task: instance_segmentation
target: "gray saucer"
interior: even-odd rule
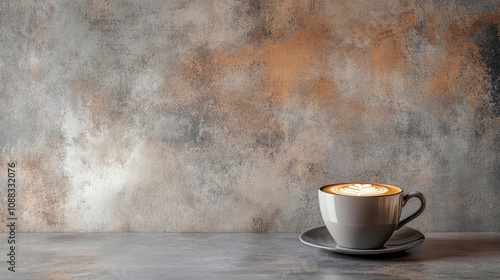
[[[420,232],[412,228],[403,226],[402,228],[394,232],[393,234],[383,247],[378,249],[354,249],[342,247],[336,244],[335,240],[331,236],[325,226],[312,229],[305,232],[300,235],[299,239],[304,243],[311,246],[327,250],[335,253],[346,254],[365,255],[382,254],[398,252],[413,248],[422,244],[426,237]]]

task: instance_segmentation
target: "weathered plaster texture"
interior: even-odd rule
[[[3,170],[11,160],[17,163],[18,229],[22,231],[190,231],[255,232],[299,231],[322,224],[315,189],[327,183],[356,180],[397,184],[407,191],[419,190],[428,196],[428,209],[410,225],[424,231],[500,231],[500,41],[500,1],[108,1],[0,1],[0,157]],[[0,188],[0,195],[6,199],[6,187]],[[5,203],[0,204],[0,213],[6,213]]]

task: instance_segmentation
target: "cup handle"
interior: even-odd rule
[[[426,200],[423,194],[419,192],[415,191],[413,191],[403,196],[402,208],[403,207],[404,207],[409,200],[414,197],[418,198],[420,200],[421,204],[418,210],[404,219],[399,222],[396,228],[396,230],[400,229],[403,226],[421,214],[424,210],[426,206]]]

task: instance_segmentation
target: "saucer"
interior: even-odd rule
[[[407,250],[421,245],[425,241],[425,236],[419,231],[412,228],[403,226],[402,228],[394,232],[390,239],[386,242],[382,248],[372,249],[352,249],[339,246],[331,236],[326,227],[326,226],[315,228],[305,232],[300,235],[299,239],[304,243],[311,246],[323,249],[336,253],[358,255],[368,255],[392,253]]]

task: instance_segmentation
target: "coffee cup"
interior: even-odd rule
[[[403,189],[391,185],[375,183],[341,183],[322,186],[318,191],[321,214],[328,231],[339,246],[355,249],[374,249],[381,248],[389,239],[395,230],[399,229],[410,221],[414,219],[424,211],[426,204],[426,200],[422,193],[414,191],[403,196]],[[400,220],[402,209],[406,204],[413,197],[420,199],[420,207],[413,213],[404,219]]]

